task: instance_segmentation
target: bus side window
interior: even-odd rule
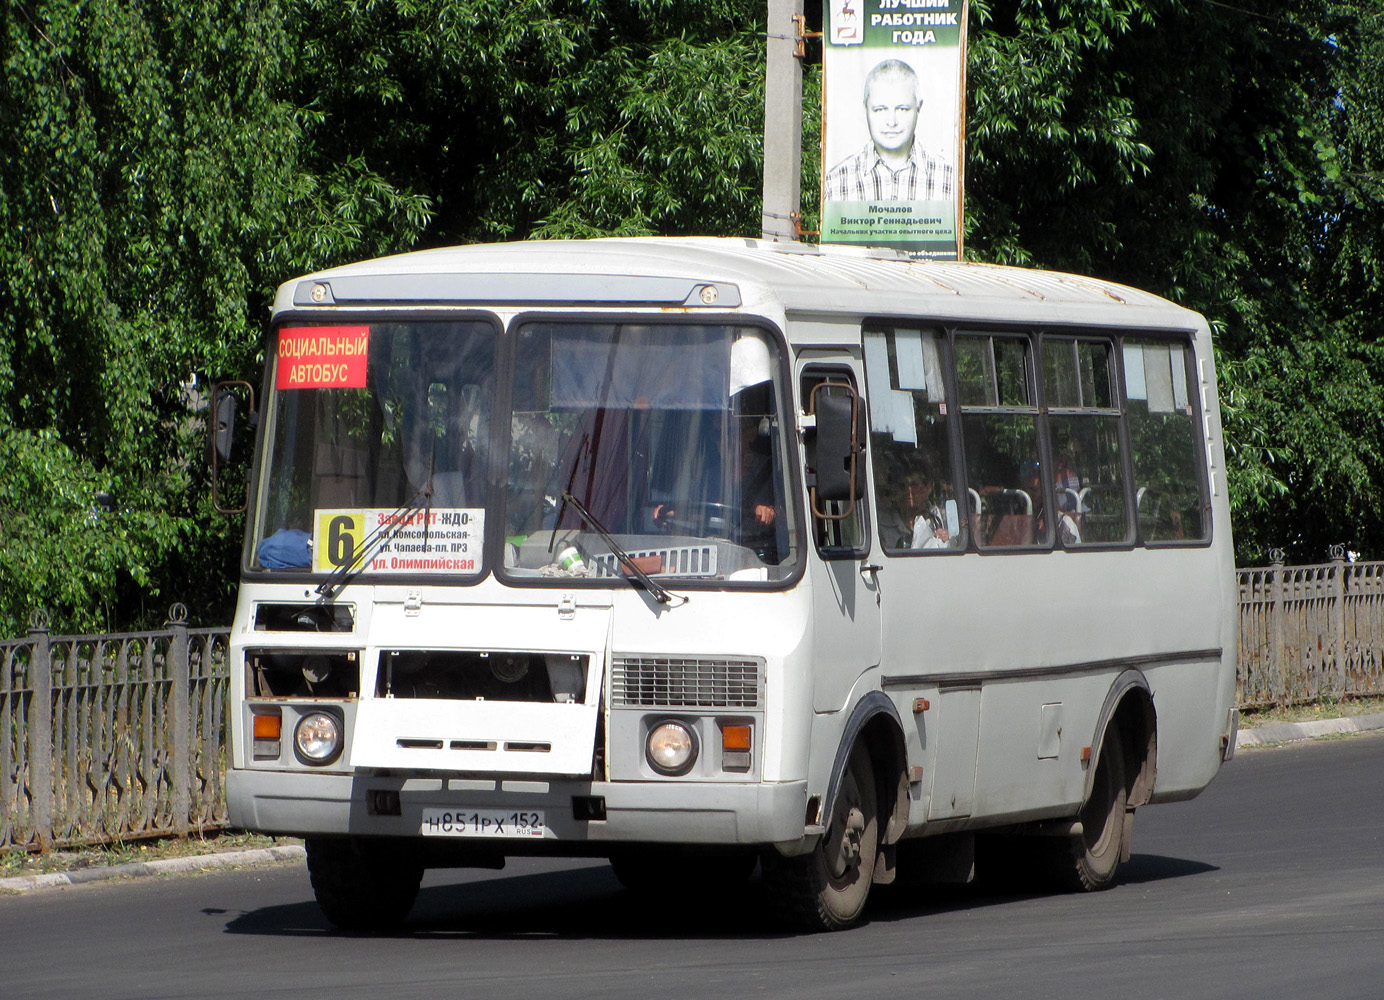
[[[1123,343],[1124,376],[1136,493],[1137,525],[1143,542],[1202,541],[1208,537],[1207,501],[1203,484],[1200,437],[1188,388],[1188,351],[1183,343],[1126,339]]]
[[[825,558],[859,558],[865,554],[867,543],[863,513],[866,502],[863,469],[868,455],[862,454],[858,465],[856,499],[853,506],[841,501],[824,501],[827,514],[844,516],[821,517],[811,516],[815,544]],[[821,391],[830,394],[838,391],[831,387],[840,386],[839,395],[846,396],[854,389],[854,381],[849,369],[832,367],[805,369],[802,376],[801,387],[803,406],[807,406],[814,390],[821,384],[829,387]],[[817,463],[814,436],[806,441],[805,462],[809,469],[816,469]],[[862,445],[864,441],[864,433],[858,432]]]
[[[882,548],[889,553],[954,551],[965,547],[963,508],[959,505],[952,463],[943,367],[944,339],[939,332],[883,326],[863,330],[864,357],[869,398],[871,460],[876,484],[876,525]]]
[[[1043,547],[1051,543],[1054,522],[1043,513],[1049,509],[1040,461],[1037,407],[1034,400],[1030,342],[1025,336],[958,334],[955,339],[955,356],[972,528],[978,547]]]
[[[1050,437],[1057,535],[1064,546],[1128,543],[1131,539],[1126,485],[1120,435],[1120,415],[1112,379],[1113,345],[1109,340],[1045,335],[1042,342],[1043,379]]]

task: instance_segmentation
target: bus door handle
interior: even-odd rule
[[[873,581],[879,571],[883,569],[883,566],[876,564],[867,564],[861,564],[859,571],[863,578],[867,576]]]

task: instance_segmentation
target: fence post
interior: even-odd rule
[[[31,799],[31,812],[36,842],[40,852],[46,852],[51,846],[54,824],[53,746],[52,731],[53,696],[49,620],[46,610],[36,608],[30,615],[29,639],[33,642],[30,663],[30,679],[31,695],[27,725],[29,745],[29,788]]]
[[[1332,695],[1338,699],[1346,695],[1346,655],[1345,610],[1346,577],[1345,548],[1344,544],[1332,544],[1328,550],[1332,566],[1332,593],[1331,624],[1335,664]]]
[[[1288,666],[1285,653],[1284,628],[1284,550],[1275,548],[1270,550],[1273,601],[1272,606],[1271,641],[1272,654],[1276,672],[1277,694],[1276,701],[1280,707],[1286,707],[1288,700]]]
[[[191,725],[190,698],[190,675],[188,641],[187,609],[182,603],[176,603],[171,607],[167,625],[171,632],[169,652],[169,677],[171,689],[170,724],[172,728],[172,818],[175,832],[181,837],[186,837],[189,831],[191,803],[191,765],[190,742]]]

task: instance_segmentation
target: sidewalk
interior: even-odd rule
[[[305,857],[304,847],[286,845],[275,847],[79,869],[63,873],[49,873],[0,879],[0,891],[24,892],[110,879],[198,872],[221,868],[258,866],[284,862],[301,862]],[[1329,735],[1384,729],[1384,713],[1305,722],[1273,724],[1238,732],[1236,740],[1236,748],[1291,742]]]
[[[110,879],[198,872],[221,868],[268,865],[276,862],[301,861],[306,857],[303,846],[285,845],[268,848],[228,852],[107,866],[97,866],[78,869],[72,871],[29,875],[0,879],[0,892],[7,890],[21,892]]]

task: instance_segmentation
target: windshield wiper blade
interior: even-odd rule
[[[324,602],[333,600],[347,584],[359,574],[385,544],[393,538],[408,522],[408,514],[424,506],[430,510],[432,493],[430,481],[408,501],[399,507],[362,540],[360,556],[338,567],[315,589]]]
[[[608,546],[619,562],[630,574],[626,579],[633,583],[636,579],[660,604],[670,604],[676,596],[679,602],[677,606],[687,603],[689,598],[682,595],[674,595],[653,579],[636,563],[631,555],[618,543],[604,526],[586,506],[568,491],[563,492],[563,502],[569,504],[578,514],[602,539]]]
[[[571,492],[579,469],[581,456],[589,445],[590,434],[586,433],[579,444],[565,490],[561,495],[561,502],[557,510],[549,543],[548,550],[550,555],[554,550],[558,533],[566,507],[568,499],[572,496]]]

